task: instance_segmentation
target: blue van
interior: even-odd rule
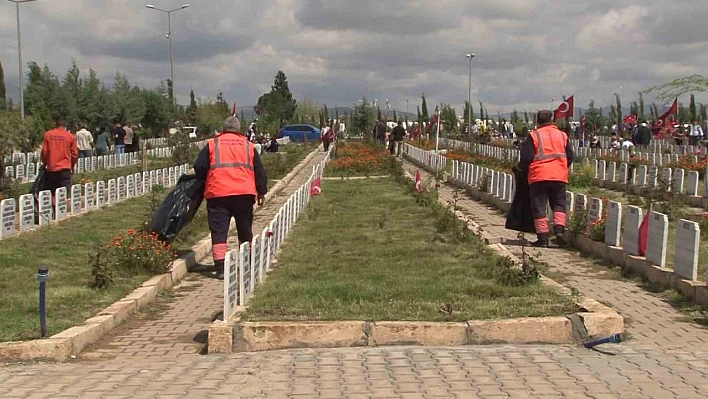
[[[283,138],[289,136],[292,142],[304,142],[306,136],[308,142],[318,142],[321,137],[321,130],[311,125],[307,124],[299,124],[297,125],[287,125],[280,129],[279,133],[278,138]]]

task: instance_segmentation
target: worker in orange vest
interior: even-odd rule
[[[256,149],[245,134],[240,132],[241,124],[237,118],[229,117],[224,121],[222,133],[211,139],[198,155],[194,165],[195,174],[206,183],[204,197],[207,201],[208,220],[211,232],[213,257],[215,266],[215,279],[224,279],[224,270],[225,256],[228,249],[227,241],[231,219],[235,217],[239,244],[252,241],[253,206],[257,202],[260,207],[264,204],[267,191],[267,175]]]
[[[547,206],[549,203],[553,214],[553,224],[555,237],[559,245],[565,245],[564,237],[566,222],[566,189],[568,181],[569,168],[573,161],[573,154],[567,134],[552,123],[553,112],[546,110],[538,112],[537,118],[538,128],[529,133],[522,147],[519,168],[528,171],[529,194],[534,223],[538,239],[533,245],[537,247],[548,247],[550,231],[547,216]]]
[[[67,130],[66,123],[63,119],[59,118],[55,121],[55,129],[45,132],[41,154],[41,159],[45,169],[44,178],[42,189],[51,191],[54,197],[57,188],[65,187],[69,194],[72,182],[72,172],[74,167],[78,161],[78,146],[75,136]]]

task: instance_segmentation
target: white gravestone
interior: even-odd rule
[[[577,194],[575,200],[574,208],[574,212],[585,212],[587,209],[587,195],[583,194]]]
[[[603,206],[602,200],[597,198],[591,198],[591,201],[589,215],[589,222],[596,222],[602,218]]]
[[[116,179],[110,179],[108,182],[108,205],[112,205],[116,203],[118,201],[117,200]]]
[[[140,173],[135,173],[134,176],[135,192],[135,196],[142,196],[143,194],[143,189],[142,174]]]
[[[163,182],[162,176],[162,171],[163,170],[159,169],[155,171],[155,178],[154,185],[159,185],[164,187]]]
[[[16,235],[16,201],[13,197],[9,199],[5,199],[0,202],[0,209],[2,220],[2,229],[0,232],[0,238],[4,239]]]
[[[268,232],[272,232],[273,222],[271,222],[269,226],[265,227],[263,231],[261,236],[261,240],[263,248],[263,256],[262,269],[260,274],[262,282],[267,277],[267,273],[270,269],[270,265],[272,254],[272,235]]]
[[[625,163],[621,163],[620,165],[619,180],[620,184],[627,184],[628,174],[628,165]]]
[[[36,168],[36,164],[30,162],[27,166],[27,177],[28,181],[32,182],[35,181],[37,174]]]
[[[228,320],[234,314],[240,300],[239,285],[240,287],[239,274],[239,266],[240,260],[238,251],[228,251],[226,255],[225,262],[224,298],[224,320]]]
[[[168,170],[168,183],[170,187],[175,185],[175,180],[176,182],[175,175],[175,169],[172,167],[171,166]]]
[[[98,208],[105,206],[106,202],[106,185],[105,181],[98,181],[96,184],[96,204]]]
[[[512,202],[513,200],[514,195],[513,184],[514,180],[514,176],[511,175],[507,175],[507,180],[505,192],[506,192],[507,202]]]
[[[15,174],[13,166],[7,166],[5,169],[5,176],[11,179],[13,179]]]
[[[595,176],[601,180],[606,180],[606,161],[604,160],[600,160],[598,164],[598,170]]]
[[[648,238],[646,260],[652,264],[661,267],[665,267],[666,263],[667,244],[668,232],[668,219],[667,215],[656,212],[651,212],[649,222],[649,233]]]
[[[159,171],[150,171],[149,174],[149,185],[148,183],[149,190],[147,191],[152,191],[152,188],[156,185],[158,180],[157,175],[157,174]]]
[[[622,221],[622,204],[611,200],[608,205],[607,216],[605,228],[605,243],[610,246],[619,247],[620,245],[620,241]]]
[[[67,201],[68,195],[67,191],[65,187],[61,187],[56,190],[56,220],[60,221],[66,218],[68,214],[68,210]]]
[[[656,188],[657,186],[658,172],[658,168],[655,166],[651,166],[649,169],[647,180],[647,186],[651,188]]]
[[[17,165],[16,170],[16,174],[15,176],[17,181],[24,181],[25,177],[25,172],[24,165]]]
[[[661,178],[661,185],[663,188],[664,186],[666,191],[671,191],[672,187],[671,188],[672,182],[672,169],[670,168],[664,168],[662,169]]]
[[[595,173],[594,178],[599,178],[599,162],[597,159],[593,159],[593,166]]]
[[[134,175],[131,174],[126,177],[126,198],[130,199],[131,198],[135,197],[135,188]]]
[[[617,181],[616,174],[617,165],[616,162],[613,161],[609,163],[609,170],[608,175],[609,173],[609,179],[611,182],[615,182]]]
[[[98,157],[94,156],[95,157],[91,157],[91,167],[92,171],[96,171],[97,169],[97,165]]]
[[[260,283],[261,277],[260,273],[262,269],[262,254],[261,241],[260,236],[256,235],[252,238],[251,247],[251,265],[250,263],[251,271],[251,292],[255,291],[255,290]]]
[[[71,197],[72,211],[72,215],[79,215],[82,210],[81,205],[82,207],[82,188],[80,184],[71,186]]]
[[[683,194],[684,190],[685,170],[680,168],[676,168],[673,174],[672,183],[672,187],[671,191],[678,194]]]
[[[163,168],[162,171],[162,179],[160,183],[163,187],[169,187],[169,173],[167,168]]]
[[[647,185],[647,178],[648,174],[647,167],[646,165],[640,165],[639,168],[639,178],[638,185],[642,187]]]
[[[84,206],[86,210],[90,210],[95,209],[96,205],[94,185],[93,183],[86,183],[84,187],[85,196],[84,197]]]
[[[100,156],[98,157],[97,158],[97,168],[100,169],[104,169],[104,162],[105,156]]]
[[[20,196],[20,231],[23,232],[30,230],[34,228],[35,222],[35,213],[34,198],[32,194],[27,194]]]
[[[249,248],[250,244],[247,242],[241,245],[239,249],[239,286],[240,297],[239,306],[245,306],[251,293],[251,278],[252,280],[251,269],[250,252]]]
[[[116,156],[112,155],[108,157],[108,167],[109,169],[114,168],[115,164],[115,157]]]
[[[575,197],[574,193],[570,191],[566,191],[566,207],[568,211],[566,212],[571,213],[574,211]]]
[[[698,195],[698,191],[699,173],[696,171],[689,171],[688,176],[687,194],[690,196],[696,196]]]
[[[77,169],[79,174],[83,174],[84,173],[85,165],[84,166],[85,161],[83,160],[86,158],[79,158],[77,164]]]
[[[39,225],[42,226],[49,225],[52,220],[53,213],[52,206],[52,196],[50,191],[46,190],[39,193]]]
[[[121,202],[121,201],[125,200],[126,193],[125,189],[126,191],[125,177],[121,176],[116,179],[117,187],[117,202]]]
[[[698,261],[700,241],[700,229],[699,224],[691,221],[683,220],[679,220],[677,227],[675,247],[674,269],[674,274],[683,279],[697,281],[698,273]]]

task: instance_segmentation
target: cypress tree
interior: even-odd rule
[[[424,122],[428,122],[429,120],[429,115],[428,111],[427,102],[424,93],[422,95],[422,107],[421,105],[422,111],[422,118]]]
[[[697,110],[696,105],[695,98],[694,94],[691,94],[690,97],[690,106],[689,104],[690,110],[690,115],[691,121],[696,120],[698,115],[697,114]]]
[[[4,78],[4,73],[1,61],[0,63],[0,110],[4,110],[7,108],[7,104],[6,89]]]

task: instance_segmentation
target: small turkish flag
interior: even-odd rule
[[[570,96],[568,99],[562,102],[554,113],[554,118],[555,120],[573,117],[574,115],[574,96]]]
[[[311,187],[311,195],[314,196],[320,195],[322,190],[321,189],[321,179],[322,178],[318,177],[312,182]]]
[[[422,181],[420,171],[416,171],[415,180],[415,189],[418,191],[416,192],[421,192],[422,190]]]
[[[629,124],[637,122],[638,117],[634,114],[633,114],[624,118],[623,122],[626,124]]]
[[[638,238],[639,242],[638,244],[639,256],[645,256],[646,254],[648,242],[649,224],[651,211],[648,211],[643,221],[640,226],[639,231]]]

